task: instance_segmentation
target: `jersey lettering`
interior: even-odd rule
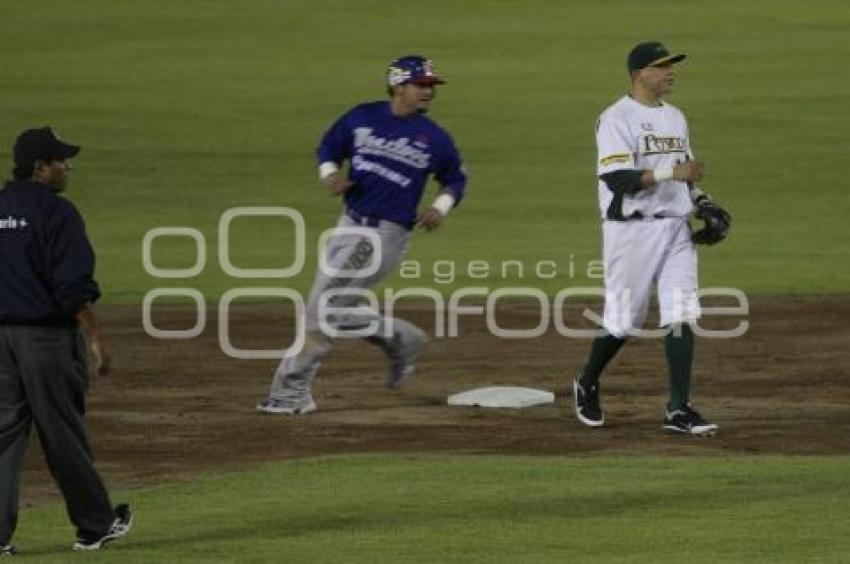
[[[359,153],[380,156],[394,160],[415,168],[424,169],[429,167],[430,153],[419,149],[412,145],[407,137],[390,140],[372,135],[374,129],[367,127],[359,127],[354,129],[354,143],[355,151]]]
[[[378,175],[390,181],[403,187],[407,187],[410,183],[411,179],[380,164],[368,160],[361,156],[357,155],[351,159],[352,168],[357,171],[361,171],[370,172]]]
[[[10,215],[5,218],[0,218],[0,230],[22,230],[28,226],[29,224],[25,217],[15,217]]]
[[[642,137],[641,142],[644,155],[664,154],[675,153],[683,153],[687,150],[684,138],[672,136],[668,137],[663,137],[650,134]]]

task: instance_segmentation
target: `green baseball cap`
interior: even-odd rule
[[[672,55],[670,53],[662,43],[655,41],[641,43],[635,46],[630,52],[627,59],[627,67],[630,72],[642,69],[647,67],[668,64],[677,63],[685,59],[686,55],[682,54]]]

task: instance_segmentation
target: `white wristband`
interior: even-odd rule
[[[673,168],[671,167],[669,168],[658,168],[653,170],[653,175],[656,183],[660,183],[669,180],[673,179]]]
[[[320,180],[323,180],[332,174],[338,171],[339,169],[338,165],[332,161],[327,161],[319,164],[319,174]]]
[[[441,193],[435,200],[431,206],[436,209],[440,212],[442,216],[446,216],[452,208],[456,200],[451,194],[445,193]]]

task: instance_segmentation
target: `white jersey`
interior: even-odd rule
[[[672,167],[688,158],[693,159],[688,136],[688,127],[684,114],[677,108],[664,102],[658,107],[646,106],[626,95],[605,110],[598,119],[596,136],[598,153],[597,176],[619,170],[637,169],[642,170]],[[687,183],[675,180],[667,180],[633,194],[627,194],[621,199],[617,198],[604,181],[599,180],[598,187],[599,203],[602,217],[687,217],[693,210]],[[622,215],[610,215],[608,209],[621,206]]]

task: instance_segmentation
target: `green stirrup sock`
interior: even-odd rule
[[[666,339],[666,354],[668,363],[670,382],[670,411],[684,408],[688,402],[691,377],[691,370],[694,352],[694,335],[689,323],[672,325]]]
[[[618,338],[610,334],[606,334],[595,339],[592,346],[588,360],[582,370],[582,375],[579,383],[586,389],[590,386],[594,386],[598,384],[600,375],[609,362],[616,354],[625,342],[625,339]]]

